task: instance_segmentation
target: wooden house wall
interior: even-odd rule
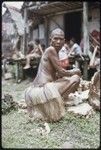
[[[58,27],[64,30],[64,21],[65,23],[64,18],[64,14],[59,13],[61,14],[54,16],[52,16],[48,17],[48,37],[46,40],[45,36],[45,33],[47,29],[46,29],[44,24],[39,24],[37,28],[35,29],[33,29],[33,39],[31,40],[35,40],[35,38],[39,38],[40,39],[45,43],[47,42],[45,41],[48,40],[48,46],[49,44],[49,38],[50,32],[54,29]],[[100,9],[98,8],[90,8],[92,9],[87,9],[89,10],[88,12],[89,24],[88,29],[90,33],[94,30],[100,31]],[[80,33],[82,37],[83,25],[83,18],[82,18],[81,25],[82,23],[81,28],[81,33]],[[83,13],[81,9],[82,16],[83,17]],[[74,12],[75,14],[75,11]]]
[[[15,28],[14,30],[13,22],[11,18],[9,13],[6,13],[2,18],[2,34],[5,34],[9,36],[9,37],[15,33]],[[4,40],[5,40],[5,39],[4,38]]]
[[[33,29],[31,37],[32,42],[33,41],[35,41],[35,39],[40,39],[41,43],[45,43],[45,31],[44,24],[40,24],[36,27],[38,28]]]
[[[50,34],[52,30],[58,27],[61,27],[59,28],[64,29],[63,19],[63,15],[57,15],[59,16],[54,16],[49,18],[49,27],[48,31],[49,29],[49,34]],[[37,38],[39,38],[41,42],[45,44],[46,43],[45,39],[46,41],[45,36],[45,29],[46,31],[44,24],[39,24],[37,28],[33,29],[33,35],[32,39],[33,41]],[[48,37],[47,41],[48,39],[48,45],[49,43],[49,35]]]
[[[34,29],[33,32],[33,40],[34,40],[39,37],[38,32],[38,27]]]
[[[2,53],[3,53],[5,57],[9,57],[11,55],[13,46],[11,39],[12,41],[12,36],[14,33],[13,21],[12,20],[10,17],[10,15],[8,12],[4,14],[2,18]]]
[[[58,16],[51,17],[49,20],[49,33],[56,28],[62,28],[60,29],[64,30],[64,20],[63,15],[56,15]]]
[[[91,33],[95,30],[99,31],[100,33],[100,9],[98,8],[94,8],[90,11],[90,15],[89,18],[90,16],[89,25],[89,32]]]
[[[44,24],[39,24],[39,38],[43,44],[44,42],[45,44],[45,31]]]
[[[19,35],[17,30],[15,22],[13,21],[9,12],[10,11],[5,11],[7,12],[3,15],[2,20],[2,53],[6,56],[4,57],[8,57],[12,56],[12,54],[14,50],[13,48],[16,43],[16,41]],[[21,37],[21,41],[20,50],[24,49],[23,48],[23,37]]]

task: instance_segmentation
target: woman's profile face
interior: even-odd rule
[[[62,34],[54,34],[51,38],[51,45],[57,49],[59,49],[60,50],[64,44],[65,42],[64,35]]]

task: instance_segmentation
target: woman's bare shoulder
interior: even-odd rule
[[[56,52],[55,48],[52,46],[48,47],[45,51],[47,51],[45,52],[51,54],[55,54]]]
[[[46,48],[46,51],[52,51],[56,49],[52,46],[48,46],[50,47]]]
[[[46,48],[43,56],[45,57],[48,56],[52,53],[53,50],[54,52],[54,47],[50,46],[47,48]]]

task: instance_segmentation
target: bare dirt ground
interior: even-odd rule
[[[43,135],[38,132],[38,130],[43,124],[44,123],[40,121],[28,122],[27,120],[27,116],[24,112],[14,111],[12,110],[11,112],[6,115],[2,115],[2,147],[5,148],[61,148],[62,144],[65,142],[69,142],[73,144],[75,149],[76,148],[98,148],[100,145],[100,116],[99,112],[95,111],[95,113],[89,118],[82,117],[76,116],[75,115],[68,112],[66,112],[66,114],[64,118],[58,122],[54,123],[49,123],[50,131],[47,135]],[[2,79],[2,94],[8,93],[12,95],[14,101],[19,101],[24,99],[24,90],[33,83],[29,82],[31,81],[25,80],[18,84],[13,81],[15,80],[6,80]]]

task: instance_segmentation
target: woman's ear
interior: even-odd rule
[[[51,40],[51,35],[49,38],[50,42]]]
[[[50,35],[49,39],[50,45],[51,43],[51,37]]]

